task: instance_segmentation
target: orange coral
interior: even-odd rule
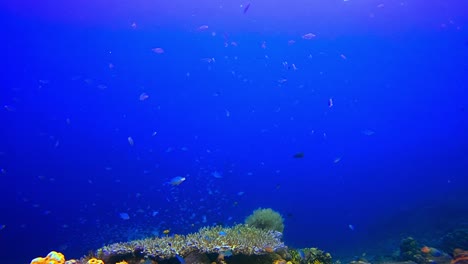
[[[124,260],[122,261],[115,264],[129,264]]]
[[[31,261],[31,264],[63,264],[65,263],[65,259],[64,255],[60,253],[55,251],[51,251],[45,258],[40,257],[36,258]]]
[[[95,258],[91,258],[93,259],[88,260],[87,264],[103,264],[105,263],[101,260]]]

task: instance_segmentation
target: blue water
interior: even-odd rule
[[[42,6],[25,0],[1,3],[2,40],[0,173],[0,257],[4,263],[25,263],[52,250],[62,251],[68,258],[77,258],[108,243],[159,235],[168,228],[173,235],[194,232],[203,226],[241,223],[256,208],[273,208],[285,217],[284,241],[292,247],[318,247],[344,258],[370,252],[388,256],[398,248],[399,240],[409,235],[425,241],[434,241],[453,228],[466,227],[468,220],[468,109],[468,18],[464,1],[299,1],[253,1],[244,15],[245,2],[198,1],[191,4],[179,1],[164,3],[145,1],[61,3],[50,0]],[[186,178],[179,185],[171,186],[170,181],[177,176]],[[311,32],[316,36],[309,40],[301,36]],[[160,55],[154,48],[164,49]],[[140,100],[144,92],[149,98]]]

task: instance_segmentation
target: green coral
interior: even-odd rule
[[[428,263],[428,261],[427,257],[422,254],[420,250],[421,246],[415,239],[411,237],[406,237],[408,238],[403,239],[400,244],[400,259],[403,261],[412,261],[417,263],[420,264]]]
[[[266,230],[273,230],[283,232],[284,228],[284,220],[282,216],[277,212],[270,208],[264,209],[260,208],[256,210],[250,215],[246,218],[245,223],[250,226],[261,229]]]

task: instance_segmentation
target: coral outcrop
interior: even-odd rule
[[[65,263],[65,259],[64,255],[60,253],[55,251],[51,251],[45,258],[40,257],[36,258],[31,261],[31,264],[63,264]]]
[[[245,225],[237,225],[230,228],[218,226],[201,228],[198,232],[184,236],[180,235],[150,238],[121,243],[117,243],[106,246],[97,251],[97,256],[102,259],[107,263],[109,259],[112,262],[120,261],[129,258],[136,258],[156,260],[165,260],[180,256],[184,257],[194,252],[206,254],[223,254],[236,255],[240,254],[245,255],[259,255],[266,254],[273,249],[273,251],[286,247],[281,240],[282,234],[276,231],[260,229]]]
[[[277,212],[269,208],[265,209],[260,208],[256,210],[250,215],[246,218],[245,223],[246,224],[253,227],[266,230],[274,230],[279,232],[283,232],[284,228],[284,220],[282,216]]]

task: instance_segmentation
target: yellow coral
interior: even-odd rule
[[[87,264],[103,264],[105,263],[101,260],[95,258],[91,258],[93,259],[88,260]]]
[[[115,264],[129,264],[124,260],[122,261]]]
[[[324,264],[322,262],[317,259],[316,258],[313,262],[313,264]]]
[[[65,263],[65,259],[64,255],[60,253],[55,251],[51,251],[45,258],[40,257],[36,258],[31,261],[31,264],[63,264]]]
[[[273,264],[286,264],[288,263],[284,260],[282,259],[278,259],[274,261]]]

